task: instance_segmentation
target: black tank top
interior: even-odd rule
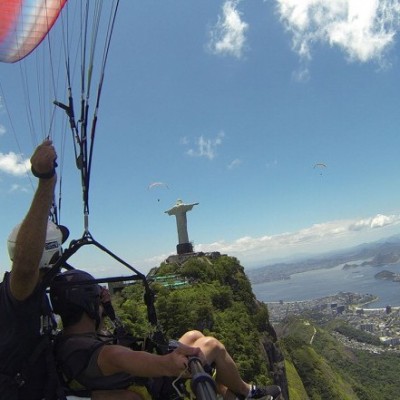
[[[112,375],[104,376],[98,366],[97,361],[99,353],[103,346],[111,344],[101,338],[95,333],[89,333],[85,334],[79,334],[61,335],[56,339],[55,348],[56,360],[67,382],[79,383],[83,388],[91,390],[125,389],[138,381],[138,379],[126,373],[119,373]]]

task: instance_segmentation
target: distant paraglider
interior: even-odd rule
[[[320,170],[320,175],[322,175],[322,173],[323,169],[327,168],[327,165],[324,163],[316,163],[313,168],[316,169]]]
[[[164,187],[168,189],[169,189],[168,185],[166,183],[162,182],[154,182],[150,184],[149,184],[148,188],[149,190],[156,187]]]
[[[166,183],[162,182],[154,182],[150,184],[149,184],[147,189],[150,190],[157,190],[157,188],[169,189],[168,185]],[[160,198],[157,198],[158,203],[160,200]]]

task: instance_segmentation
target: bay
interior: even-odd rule
[[[396,273],[400,273],[400,265],[390,265],[377,267],[367,266],[359,266],[351,269],[343,270],[343,264],[335,267],[327,269],[321,269],[299,273],[291,275],[291,279],[278,281],[259,283],[252,282],[252,288],[257,299],[266,303],[283,301],[288,302],[309,300],[334,295],[340,292],[350,292],[364,294],[371,294],[378,296],[378,300],[365,306],[365,308],[382,308],[388,305],[395,306],[400,306],[400,282],[395,282],[377,279],[374,276],[379,272],[386,270]]]

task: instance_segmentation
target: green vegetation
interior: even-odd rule
[[[295,367],[291,362],[286,360],[285,362],[285,366],[287,378],[290,383],[289,390],[289,394],[290,400],[298,400],[307,399],[307,394],[300,376],[299,376]]]
[[[206,257],[191,258],[181,265],[173,264],[162,264],[156,271],[154,276],[174,276],[176,280],[190,282],[187,286],[176,288],[172,284],[168,287],[161,283],[166,279],[153,279],[152,287],[156,295],[156,307],[159,323],[168,338],[178,338],[188,330],[200,330],[207,335],[215,336],[223,342],[237,363],[244,380],[255,380],[261,384],[271,383],[270,368],[262,342],[271,330],[268,319],[268,310],[265,304],[257,302],[243,268],[236,258],[224,256],[211,260]],[[119,316],[134,336],[142,337],[152,332],[146,317],[146,308],[143,301],[143,287],[138,283],[125,288],[114,299],[114,305]]]
[[[397,378],[400,372],[400,357],[394,353],[374,354],[345,347],[332,333],[337,332],[353,340],[374,345],[379,345],[378,338],[353,328],[338,319],[332,321],[319,316],[290,317],[274,328],[269,324],[268,306],[256,300],[243,268],[235,257],[222,256],[212,260],[204,256],[191,258],[182,264],[163,264],[152,272],[155,277],[152,284],[156,297],[156,308],[160,325],[168,338],[178,338],[187,330],[198,329],[221,340],[237,362],[241,373],[246,380],[254,380],[262,384],[272,383],[272,376],[280,376],[279,384],[285,388],[291,400],[358,400],[395,399],[399,397],[400,384]],[[134,336],[144,337],[151,333],[152,329],[147,320],[146,307],[143,301],[143,287],[136,282],[114,297],[114,304],[118,314]],[[173,282],[187,282],[187,285],[177,286]],[[279,334],[277,342],[275,330]]]
[[[367,339],[367,343],[372,343],[371,335],[367,335],[348,326],[342,322],[335,321],[322,328],[315,325],[316,333],[311,345],[307,339],[309,335],[304,332],[304,320],[293,317],[284,322],[280,328],[284,336],[281,340],[281,347],[284,351],[286,362],[292,363],[301,379],[309,399],[346,399],[353,400],[393,399],[398,398],[400,384],[396,378],[400,371],[400,362],[398,354],[390,353],[375,354],[363,351],[347,348],[331,335],[332,330],[339,331],[343,334],[347,333],[355,340]],[[290,393],[296,394],[300,391],[295,389],[298,385],[290,369],[287,367]],[[302,399],[307,399],[307,397],[298,397]]]
[[[343,321],[338,321],[334,327],[334,330],[350,339],[363,343],[379,346],[381,345],[379,338],[369,333],[353,327]]]

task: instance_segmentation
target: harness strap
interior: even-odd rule
[[[58,400],[66,400],[66,396],[63,385],[62,385],[59,372],[56,363],[54,355],[53,348],[49,342],[49,350],[46,355],[46,361],[48,376],[48,381],[46,385],[45,392],[45,399],[50,400],[54,398],[54,394],[56,394]]]
[[[62,385],[59,379],[53,351],[52,340],[52,336],[56,327],[56,323],[47,297],[44,293],[41,305],[41,338],[26,362],[18,373],[14,377],[10,377],[14,382],[18,388],[22,387],[30,375],[38,360],[43,356],[46,362],[47,377],[47,381],[43,382],[45,386],[44,390],[45,400],[54,400],[56,395],[58,400],[66,400]]]
[[[30,371],[44,351],[46,351],[45,355],[48,379],[45,386],[45,400],[53,400],[56,393],[58,400],[66,400],[65,394],[59,378],[57,369],[53,353],[52,345],[48,335],[43,335],[39,343],[19,374],[18,372],[14,378],[19,388],[24,385]]]

